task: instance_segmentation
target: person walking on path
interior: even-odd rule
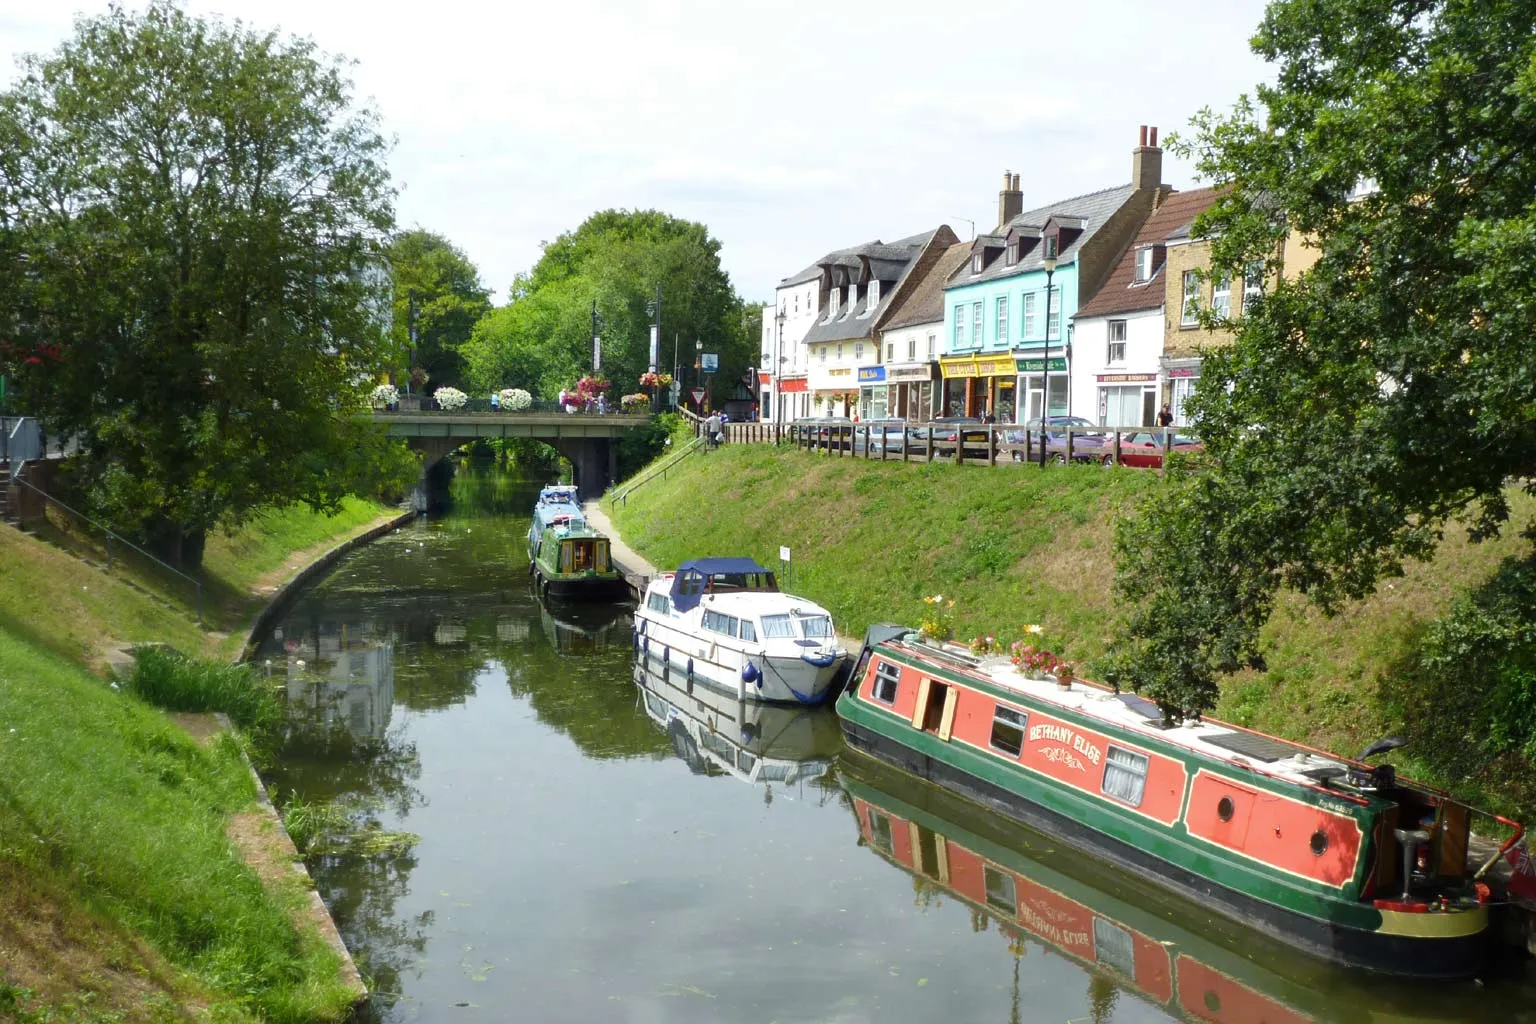
[[[1157,415],[1157,424],[1161,427],[1168,427],[1172,425],[1174,418],[1169,405],[1164,403]]]
[[[706,448],[711,449],[717,447],[719,439],[721,426],[720,419],[717,413],[712,413],[705,421],[704,427],[705,431]]]

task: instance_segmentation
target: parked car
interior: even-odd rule
[[[1159,469],[1163,464],[1163,435],[1159,432],[1146,431],[1123,436],[1121,440],[1121,465]],[[1203,445],[1198,439],[1185,435],[1174,434],[1171,439],[1170,449],[1177,452],[1195,452],[1203,450]],[[1111,450],[1105,457],[1112,460],[1113,454]]]
[[[972,426],[982,427],[982,420],[977,417],[955,416],[937,417],[933,422],[932,431],[932,442],[936,456],[954,456],[957,442],[964,445],[968,448],[981,448],[980,452],[974,453],[973,457],[984,457],[990,432],[984,429],[967,429]]]
[[[795,425],[800,429],[802,438],[806,438],[812,441],[816,447],[831,447],[834,443],[839,447],[847,448],[849,441],[849,432],[855,425],[851,418],[843,417],[822,417],[795,421]]]
[[[870,448],[873,453],[882,452],[900,454],[903,449],[903,432],[904,422],[900,420],[869,420],[853,425],[854,451],[862,453],[865,447],[866,428]]]
[[[1111,437],[1090,420],[1079,416],[1054,415],[1048,418],[1045,433],[1047,459],[1062,465],[1067,461],[1067,428],[1071,428],[1072,460],[1079,463],[1102,462],[1105,448],[1111,443]],[[1004,442],[1014,461],[1021,462],[1028,457],[1039,459],[1038,445],[1041,437],[1041,420],[1037,417],[1020,426],[1005,432]]]

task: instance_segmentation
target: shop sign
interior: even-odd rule
[[[942,359],[940,363],[942,373],[945,378],[968,378],[1002,376],[1012,376],[1015,372],[1015,362],[1011,357],[991,358],[958,357]]]
[[[760,385],[771,385],[771,375],[766,372],[760,372],[758,375],[758,381]]]
[[[1168,378],[1191,378],[1199,376],[1199,372],[1198,368],[1186,367],[1184,368],[1171,369],[1167,371]]]
[[[932,364],[923,364],[918,366],[892,366],[886,368],[886,380],[890,382],[925,381],[932,380]]]
[[[803,378],[785,379],[779,381],[779,391],[782,393],[805,393],[809,391],[807,379]]]
[[[1156,373],[1144,373],[1138,374],[1128,373],[1120,374],[1101,374],[1096,377],[1098,383],[1131,383],[1154,382],[1158,379]]]
[[[852,374],[852,369],[847,367],[829,369],[825,371],[827,376],[833,377],[848,376]]]
[[[858,368],[858,380],[862,383],[878,383],[883,382],[887,379],[886,374],[886,367],[882,365],[864,367]]]
[[[1016,361],[1018,373],[1041,373],[1046,371],[1048,362],[1048,369],[1052,372],[1065,372],[1067,368],[1065,357],[1051,357],[1048,361],[1042,358],[1021,358]]]

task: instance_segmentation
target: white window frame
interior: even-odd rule
[[[1027,340],[1034,336],[1036,328],[1036,294],[1032,292],[1026,292],[1021,295],[1021,319],[1022,337]]]
[[[845,347],[844,343],[840,342],[836,346],[836,360],[841,363],[845,357]]]
[[[916,353],[917,340],[915,335],[909,335],[907,342],[907,361],[915,361]],[[931,341],[932,335],[930,335],[930,347],[932,342]]]
[[[1021,756],[1027,730],[1028,712],[998,702],[994,708],[994,712],[988,743],[990,749],[1016,758]],[[997,741],[996,733],[999,725],[1003,725],[1010,729],[1016,729],[1019,733],[1018,750],[1013,750],[1005,745],[1000,745]]]
[[[1062,339],[1061,326],[1062,298],[1061,293],[1058,289],[1052,288],[1048,294],[1047,325],[1046,340]]]
[[[1200,285],[1198,271],[1192,269],[1183,271],[1182,280],[1182,296],[1180,325],[1185,327],[1197,325],[1198,321],[1198,311],[1200,299]]]
[[[979,300],[972,303],[972,324],[973,332],[972,347],[979,348],[984,344],[984,302]]]
[[[1135,280],[1139,283],[1145,282],[1151,279],[1153,267],[1154,250],[1150,245],[1136,251]]]
[[[866,315],[873,313],[880,300],[880,283],[878,278],[870,280],[867,290],[866,311]]]
[[[875,681],[872,688],[872,696],[874,700],[889,706],[894,706],[899,691],[900,675],[900,668],[893,663],[883,660],[877,665]],[[889,696],[882,695],[888,686]]]
[[[956,351],[965,349],[966,321],[968,310],[967,305],[962,303],[955,307],[955,314],[953,337],[953,344]]]
[[[855,345],[854,354],[855,362],[863,360],[864,346],[863,342],[856,342]]]
[[[1229,272],[1222,272],[1215,280],[1212,293],[1212,311],[1222,319],[1230,318],[1231,310],[1232,277]]]
[[[827,350],[828,346],[824,344],[818,347],[819,359],[820,363],[825,363],[827,360],[828,354]]]
[[[895,342],[887,342],[886,349],[886,362],[890,363],[894,361]]]
[[[927,356],[928,360],[933,360],[936,356],[936,333],[929,332],[927,343]]]
[[[1114,319],[1107,321],[1106,328],[1107,347],[1106,354],[1106,361],[1108,365],[1123,364],[1126,360],[1126,351],[1128,327],[1128,321],[1123,319]]]
[[[1007,243],[1007,264],[1011,266],[1016,265],[1019,261],[1019,245],[1017,239]]]
[[[982,272],[984,257],[982,252],[977,252],[973,254],[971,270],[971,275],[974,276],[978,275]]]
[[[1009,309],[1009,296],[1001,295],[996,298],[996,312],[997,340],[1006,347],[1009,337],[1008,329]]]
[[[1245,315],[1250,310],[1255,300],[1262,296],[1264,285],[1264,263],[1256,261],[1248,265],[1245,269],[1243,277],[1242,310]]]

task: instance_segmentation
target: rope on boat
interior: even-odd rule
[[[772,672],[800,704],[817,706],[823,701],[822,697],[804,695],[796,690],[780,672],[773,666],[770,658],[765,654],[763,658],[764,668]]]

